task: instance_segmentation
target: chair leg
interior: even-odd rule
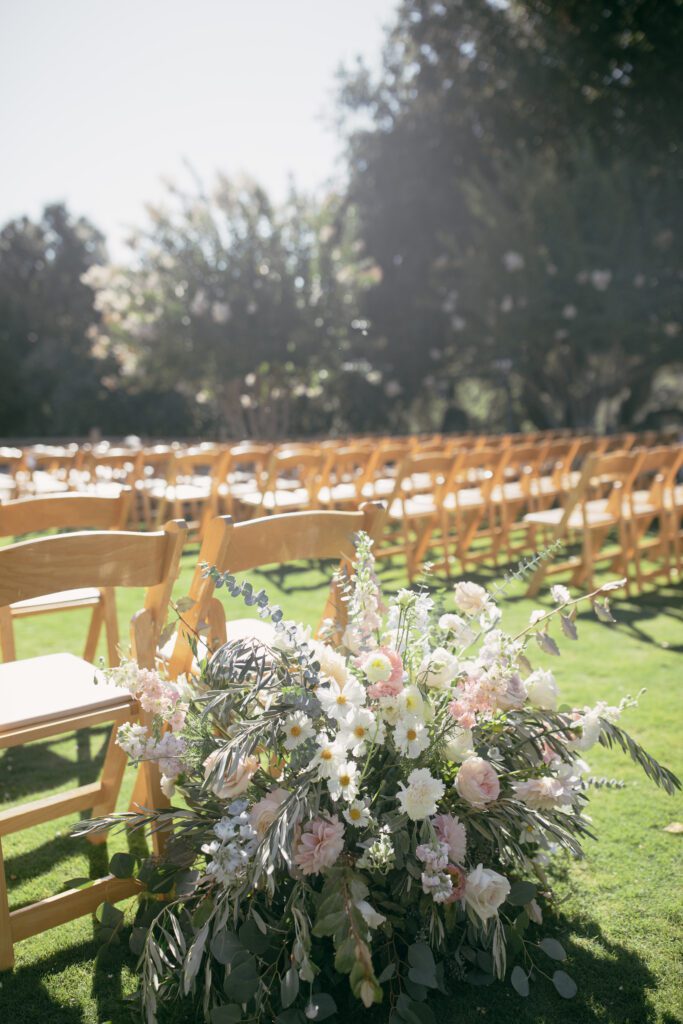
[[[16,653],[12,620],[9,607],[4,607],[0,609],[0,651],[2,655],[2,660],[8,662],[16,660]]]
[[[102,801],[91,809],[93,818],[106,816],[115,810],[127,762],[127,756],[121,748],[115,742],[119,724],[115,724],[112,729],[105,757],[102,774],[102,783],[105,788],[105,795]],[[105,842],[107,837],[106,833],[88,835],[89,841],[95,845]]]
[[[0,838],[0,971],[11,970],[14,966],[14,955],[7,887],[2,850],[2,842]]]
[[[103,604],[101,600],[95,607],[93,611],[86,641],[83,657],[87,662],[94,662],[103,620]]]
[[[118,666],[120,662],[119,649],[119,638],[115,599],[115,594],[113,588],[104,588],[102,591],[105,629],[109,664],[112,667]]]

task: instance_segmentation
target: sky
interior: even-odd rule
[[[309,191],[344,178],[340,143],[333,129],[335,73],[341,64],[352,64],[359,53],[371,67],[378,68],[385,25],[391,24],[399,0],[0,0],[0,224],[18,215],[38,216],[45,203],[64,200],[73,212],[87,216],[107,234],[113,254],[122,252],[127,226],[144,223],[144,204],[161,198],[163,178],[190,184],[186,161],[209,183],[217,169],[231,176],[245,172],[258,180],[277,199],[284,198],[291,175],[298,186]]]

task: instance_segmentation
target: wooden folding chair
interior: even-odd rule
[[[2,853],[2,837],[77,811],[90,809],[95,817],[114,811],[127,759],[115,742],[116,727],[141,715],[134,699],[121,688],[93,679],[96,671],[91,664],[68,653],[35,657],[0,666],[0,749],[109,722],[113,725],[100,781],[0,812],[0,970],[13,967],[13,943],[92,911],[103,901],[113,902],[131,895],[137,890],[137,882],[107,876],[82,889],[73,889],[10,912]],[[147,587],[143,609],[134,616],[131,625],[131,653],[141,667],[153,667],[159,635],[164,623],[172,588],[178,569],[185,533],[183,522],[170,522],[161,531],[152,533],[112,532],[76,533],[24,542],[0,549],[0,607],[64,590],[87,587]],[[156,767],[149,761],[139,771],[132,799],[148,807],[166,806]],[[157,852],[160,848],[162,837],[157,833],[154,840]]]
[[[265,483],[264,477],[274,445],[266,443],[242,442],[225,450],[219,460],[212,476],[211,498],[205,510],[202,528],[202,538],[208,522],[217,515],[224,514],[238,516],[240,498],[245,495],[252,496],[261,494]]]
[[[63,493],[20,499],[0,505],[0,537],[17,537],[46,531],[89,528],[97,530],[124,530],[127,524],[132,495],[131,488],[122,488],[117,498],[73,493]],[[114,592],[108,588],[92,587],[51,594],[17,602],[0,609],[0,650],[5,663],[16,658],[13,621],[40,614],[85,609],[93,609],[83,656],[86,661],[94,661],[101,628],[104,623],[109,664],[118,665],[118,630]]]
[[[448,533],[454,548],[454,554],[460,564],[461,571],[467,573],[469,564],[476,564],[491,559],[497,563],[502,534],[496,518],[496,512],[492,497],[494,488],[502,486],[510,446],[496,448],[480,447],[461,452],[455,459],[444,490],[443,508],[449,522]]]
[[[200,531],[204,510],[210,505],[212,492],[212,475],[222,455],[222,450],[215,446],[201,446],[183,452],[177,451],[171,460],[167,478],[156,492],[152,490],[151,497],[156,500],[155,522],[157,526],[167,518],[185,518],[190,530]]]
[[[0,502],[17,497],[21,490],[27,474],[27,469],[24,452],[20,449],[9,447],[0,447]]]
[[[662,446],[647,450],[639,450],[640,457],[626,486],[627,500],[626,514],[629,540],[629,557],[635,564],[637,587],[640,592],[644,583],[665,576],[670,582],[672,577],[672,556],[675,552],[676,539],[673,531],[670,510],[673,506],[676,477],[683,463],[683,448],[679,446],[668,447]],[[643,564],[645,560],[653,565],[646,570]]]
[[[532,597],[538,592],[546,576],[572,571],[571,582],[575,584],[583,583],[592,588],[596,563],[609,560],[613,569],[627,577],[629,546],[626,517],[629,497],[628,486],[640,455],[636,453],[589,455],[585,462],[578,482],[566,499],[563,507],[529,513],[524,518],[532,527],[542,527],[546,537],[550,536],[553,542],[561,539],[571,543],[577,539],[581,542],[580,553],[560,561],[542,561],[531,578],[527,593]],[[615,542],[608,549],[603,546],[611,533],[615,535]],[[531,543],[536,548],[535,537],[532,533]],[[609,481],[607,494],[605,494],[606,481]]]
[[[317,498],[321,507],[328,509],[356,509],[363,500],[363,487],[366,477],[369,454],[369,450],[366,444],[355,444],[338,448],[328,453],[322,471]]]
[[[307,446],[297,446],[279,450],[272,453],[268,464],[266,481],[261,490],[240,495],[239,506],[252,516],[277,513],[309,510],[319,508],[318,490],[324,457],[319,448]]]
[[[408,576],[411,582],[418,573],[430,547],[445,547],[447,540],[447,517],[444,511],[444,496],[446,487],[454,462],[452,457],[440,454],[428,453],[406,457],[399,468],[392,493],[388,497],[387,535],[384,544],[375,551],[377,558],[387,558],[399,553],[405,556]],[[447,551],[445,563],[448,572]]]
[[[204,624],[208,630],[208,648],[214,650],[228,639],[255,637],[267,642],[273,639],[272,626],[260,619],[227,619],[222,604],[216,599],[214,581],[203,573],[202,563],[237,574],[271,564],[314,559],[338,559],[348,563],[354,556],[353,536],[362,530],[374,539],[380,537],[386,510],[379,504],[366,504],[357,512],[319,510],[275,515],[234,524],[230,517],[218,517],[208,525],[189,592],[193,603],[183,618],[170,651],[167,671],[172,678],[193,672],[193,653],[188,639]],[[339,600],[333,583],[321,619],[332,618],[343,623],[346,605]]]

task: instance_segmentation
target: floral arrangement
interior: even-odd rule
[[[529,627],[515,637],[500,631],[500,609],[485,589],[468,581],[454,586],[455,614],[426,591],[400,590],[385,607],[375,573],[371,540],[360,534],[353,571],[337,580],[345,607],[344,626],[331,622],[317,641],[247,584],[207,567],[217,582],[273,622],[273,644],[235,640],[203,661],[198,681],[175,683],[130,664],[114,672],[152,718],[152,726],[127,725],[117,739],[133,760],[157,759],[169,797],[177,786],[185,805],[80,823],[80,832],[113,827],[161,829],[166,838],[164,858],[142,861],[138,873],[154,897],[143,901],[130,943],[140,955],[142,1007],[147,1020],[154,1023],[161,1005],[185,997],[194,1000],[196,1015],[214,1024],[244,1021],[305,1022],[383,1004],[380,1020],[432,1022],[429,996],[468,981],[483,983],[507,977],[522,997],[536,977],[549,974],[560,996],[572,997],[576,982],[557,963],[566,959],[560,942],[540,934],[545,904],[553,902],[545,867],[556,849],[579,857],[592,826],[585,812],[592,780],[583,756],[596,743],[626,750],[655,782],[671,793],[680,783],[620,728],[619,717],[635,700],[626,697],[619,706],[564,707],[552,672],[530,665],[529,640],[551,655],[559,651],[548,627],[556,616],[566,637],[576,639],[576,602],[563,586],[552,587],[555,611],[534,613]],[[136,858],[117,853],[112,869],[131,874]],[[601,619],[611,618],[608,599],[589,594]]]

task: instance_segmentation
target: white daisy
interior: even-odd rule
[[[415,758],[429,746],[429,735],[424,724],[420,719],[413,717],[400,718],[394,730],[394,742],[397,749],[401,754],[410,758]]]
[[[283,731],[285,735],[284,748],[292,751],[314,735],[314,728],[310,719],[302,711],[297,711],[286,718],[283,727]]]
[[[398,696],[398,700],[402,716],[418,718],[424,720],[425,716],[425,701],[417,686],[412,685],[404,688]]]
[[[331,798],[335,802],[341,798],[350,803],[354,801],[358,792],[358,783],[359,775],[357,765],[352,761],[342,761],[344,762],[338,763],[334,772],[327,782]]]
[[[344,719],[350,710],[361,707],[366,702],[366,693],[364,687],[356,680],[349,677],[342,688],[338,683],[333,681],[327,686],[318,687],[316,694],[323,710],[327,716],[339,721]]]
[[[312,762],[312,767],[318,767],[318,778],[323,779],[330,778],[335,771],[338,764],[346,759],[347,748],[343,742],[337,737],[330,739],[326,733],[320,733],[316,738],[318,748]]]
[[[353,827],[362,828],[366,827],[371,820],[369,810],[365,801],[355,800],[343,812],[343,816],[348,823]]]
[[[380,732],[383,723],[378,723],[376,717],[370,710],[363,708],[355,708],[349,712],[345,719],[340,722],[339,740],[347,747],[351,749],[355,757],[365,752],[366,744],[380,741]]]

